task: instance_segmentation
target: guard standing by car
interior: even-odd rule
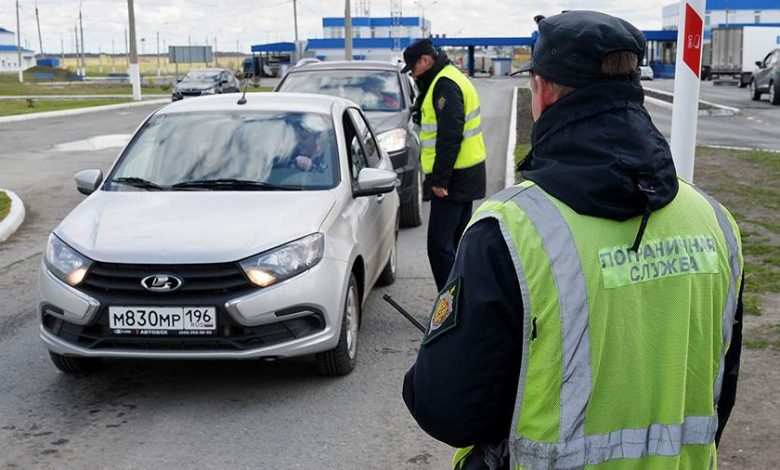
[[[404,379],[403,397],[411,413],[425,432],[459,449],[453,460],[454,468],[593,469],[656,468],[714,469],[717,442],[734,404],[741,343],[743,261],[739,231],[729,212],[707,193],[677,177],[669,147],[645,109],[637,70],[647,44],[643,34],[626,21],[597,12],[571,11],[539,21],[539,39],[525,71],[531,71],[533,117],[532,149],[519,168],[526,181],[497,194],[477,210],[461,242],[450,279],[435,304],[417,360]]]
[[[460,239],[472,214],[473,201],[485,197],[486,178],[485,161],[486,152],[482,133],[479,97],[473,84],[455,67],[444,53],[435,49],[430,39],[422,39],[409,46],[404,52],[405,66],[402,73],[411,72],[421,92],[414,107],[420,118],[421,162],[424,175],[424,199],[431,201],[428,235],[428,255],[437,288],[442,289],[450,273]]]

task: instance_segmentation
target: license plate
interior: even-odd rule
[[[216,307],[118,307],[109,307],[109,326],[116,334],[141,334],[156,335],[173,333],[174,334],[209,334],[216,330]]]

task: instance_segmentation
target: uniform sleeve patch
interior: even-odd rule
[[[439,110],[442,110],[446,105],[446,101],[445,97],[441,96],[437,101],[437,106]]]
[[[426,345],[441,335],[457,326],[458,322],[458,298],[460,290],[460,278],[456,278],[443,289],[437,298],[430,317],[428,329],[422,344]]]

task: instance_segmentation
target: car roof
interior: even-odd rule
[[[220,68],[192,68],[194,69],[190,69],[188,73],[191,72],[219,72],[226,71],[226,69]]]
[[[260,111],[293,112],[324,114],[330,114],[335,107],[341,109],[349,107],[358,107],[354,102],[343,98],[326,95],[294,93],[278,93],[259,92],[246,94],[246,103],[242,105],[237,104],[242,94],[235,93],[193,98],[183,100],[172,103],[159,110],[156,114],[169,114],[216,111]]]
[[[400,71],[400,67],[394,63],[381,61],[328,61],[330,62],[311,63],[307,63],[291,68],[289,73],[295,73],[304,71],[327,70],[367,70]]]

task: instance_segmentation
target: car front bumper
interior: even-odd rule
[[[39,274],[39,306],[40,338],[50,351],[63,355],[90,357],[167,359],[220,359],[285,358],[321,352],[335,348],[338,343],[346,288],[347,264],[340,261],[326,258],[309,271],[279,284],[232,298],[191,298],[168,300],[159,295],[141,297],[88,295],[59,281],[42,263]],[[108,326],[108,306],[158,306],[184,305],[215,306],[217,313],[217,330],[213,336],[149,336],[115,335]]]

